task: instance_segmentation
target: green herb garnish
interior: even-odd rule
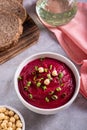
[[[52,69],[52,65],[50,65],[50,71]]]
[[[22,77],[20,76],[19,75],[18,80],[22,80]]]
[[[30,86],[31,85],[31,81],[28,81],[27,84],[27,86]]]
[[[38,66],[35,66],[35,70],[38,71]]]
[[[40,61],[42,61],[46,58],[42,57],[41,56]]]
[[[33,70],[32,75],[35,75],[36,72],[35,73]]]
[[[29,98],[32,99],[33,97],[33,95],[31,94],[29,94]]]
[[[42,86],[42,89],[45,90],[48,88],[46,86]]]
[[[24,86],[24,90],[27,91],[28,89],[28,87],[26,86]]]
[[[62,89],[59,87],[57,87],[56,90],[58,92],[60,92]]]
[[[41,83],[39,82],[37,82],[36,86],[39,87],[41,86]]]
[[[45,78],[40,78],[40,81],[44,79]]]
[[[52,80],[52,78],[50,74],[47,74],[47,78],[51,80]]]
[[[46,68],[45,67],[44,72],[47,72],[49,70]]]
[[[60,86],[63,87],[64,85],[64,83],[61,83]]]
[[[66,93],[63,93],[62,96],[62,98],[65,98],[66,97]]]
[[[56,95],[52,95],[52,97],[50,97],[54,100],[57,100],[58,98],[58,96]]]
[[[61,79],[63,76],[64,75],[63,72],[60,72],[58,75],[59,78]]]
[[[54,91],[51,91],[50,90],[49,95],[53,95],[54,93]]]
[[[45,101],[48,102],[49,102],[49,98],[47,97],[45,97]]]
[[[44,78],[39,78],[38,81],[44,80]]]
[[[36,74],[33,78],[34,82],[35,81],[37,77]]]

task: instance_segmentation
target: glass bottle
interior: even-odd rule
[[[77,11],[77,5],[76,0],[37,0],[36,7],[36,11],[40,19],[49,24],[50,25],[55,26],[59,26],[65,24],[71,20],[75,15]]]

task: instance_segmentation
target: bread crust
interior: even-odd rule
[[[20,2],[18,3],[23,4],[23,0],[17,0],[17,2]]]
[[[20,38],[20,36],[22,33],[23,32],[23,26],[22,26],[22,22],[21,19],[17,16],[15,14],[12,14],[12,13],[8,12],[5,11],[5,10],[0,10],[0,15],[3,15],[3,19],[4,19],[4,15],[6,15],[9,18],[9,16],[12,18],[16,19],[17,22],[18,22],[18,26],[16,32],[14,30],[15,33],[14,36],[12,35],[11,39],[8,41],[5,40],[5,36],[3,35],[5,31],[5,30],[2,30],[2,32],[0,32],[1,35],[1,37],[0,37],[1,39],[0,40],[2,40],[2,38],[4,39],[5,42],[4,42],[4,45],[3,42],[0,42],[1,44],[0,44],[0,51],[3,51],[9,48],[10,47],[17,44],[18,43],[18,39]],[[16,23],[15,21],[14,24],[12,23],[11,24],[13,24],[12,26],[17,26],[15,25]],[[8,32],[10,36],[11,32]],[[5,22],[7,22],[5,21],[4,24],[5,25]],[[1,38],[1,37],[3,37]],[[3,25],[2,25],[3,26]],[[7,26],[7,25],[6,26]],[[4,28],[4,27],[3,27]],[[1,30],[1,29],[0,29]]]
[[[26,19],[27,15],[26,11],[22,5],[22,4],[19,3],[18,0],[17,1],[13,0],[0,0],[0,10],[12,11],[10,12],[13,13],[17,15],[22,21],[23,24]]]

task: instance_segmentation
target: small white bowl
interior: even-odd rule
[[[53,114],[57,113],[58,111],[68,107],[70,105],[71,105],[77,96],[79,92],[80,86],[80,78],[77,68],[75,66],[70,60],[63,56],[56,53],[48,52],[44,52],[42,53],[38,53],[31,56],[26,59],[21,63],[17,69],[16,74],[15,72],[14,83],[15,89],[18,96],[20,100],[26,107],[32,111],[37,113],[46,115]],[[75,77],[76,83],[76,88],[74,93],[71,99],[65,104],[59,107],[51,109],[45,109],[37,107],[34,106],[30,104],[26,101],[24,99],[21,95],[18,88],[18,81],[17,79],[20,74],[20,73],[24,66],[28,64],[30,62],[38,58],[42,58],[40,57],[47,57],[51,58],[56,59],[64,63],[70,68],[73,73]]]
[[[6,108],[7,110],[11,110],[12,111],[19,116],[19,118],[22,124],[22,130],[25,130],[25,122],[23,117],[19,111],[12,107],[7,105],[0,105],[0,108]],[[2,113],[3,113],[3,112],[2,111]]]

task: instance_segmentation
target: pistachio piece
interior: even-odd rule
[[[60,86],[63,87],[64,85],[64,83],[61,83]]]
[[[28,90],[28,86],[24,86],[24,90],[27,91]]]
[[[59,78],[61,79],[63,76],[63,72],[60,72],[58,75]]]
[[[35,70],[38,71],[38,66],[35,66]]]
[[[56,95],[52,95],[52,97],[50,97],[54,100],[57,100],[58,98],[58,96]]]
[[[54,93],[54,91],[51,91],[50,90],[49,95],[53,95]]]
[[[46,72],[49,70],[46,68],[43,70]]]
[[[41,56],[40,61],[42,61],[46,58],[44,57],[42,57]]]
[[[31,94],[29,94],[29,98],[32,99],[33,97],[33,95]]]
[[[50,65],[50,71],[52,69],[52,65]]]
[[[65,98],[66,97],[66,93],[63,93],[62,96],[62,98]]]
[[[49,102],[49,98],[47,97],[45,97],[45,101],[48,102]]]
[[[48,88],[46,86],[42,86],[42,89],[45,90]]]
[[[61,87],[57,87],[56,90],[56,91],[60,92],[62,90]]]
[[[52,78],[50,74],[47,74],[47,78],[51,80],[52,80]]]
[[[36,85],[38,86],[36,87],[38,87],[42,86],[41,85],[40,81],[39,83],[38,81]]]
[[[28,81],[27,84],[27,86],[30,86],[31,85],[31,81]]]
[[[18,80],[21,80],[23,78],[20,76],[18,76]]]

